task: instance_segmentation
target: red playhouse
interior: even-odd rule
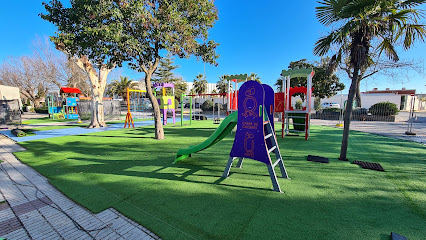
[[[312,69],[295,69],[291,70],[283,70],[281,74],[284,78],[282,85],[283,93],[275,93],[275,112],[282,113],[282,137],[287,136],[292,136],[289,131],[296,132],[305,133],[305,140],[308,140],[310,132],[310,116],[312,101],[312,93],[313,89],[312,84],[312,79],[315,73]],[[297,93],[303,93],[305,96],[304,101],[302,104],[302,109],[295,109],[292,105],[292,96]],[[297,77],[307,77],[307,82],[306,87],[302,86],[292,88],[290,84],[292,78],[296,78]],[[293,129],[290,129],[290,119],[292,119],[293,125]]]

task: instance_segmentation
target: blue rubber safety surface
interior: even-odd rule
[[[115,124],[110,124],[109,123],[107,127],[95,128],[75,127],[71,128],[57,129],[42,131],[38,131],[34,133],[37,135],[22,137],[17,137],[11,133],[11,130],[6,130],[0,132],[13,140],[17,142],[23,142],[27,141],[44,139],[49,138],[65,136],[85,134],[97,132],[107,131],[123,129],[125,123],[117,123]],[[147,120],[149,121],[134,122],[135,127],[148,126],[154,124],[154,120]],[[168,119],[168,125],[173,125],[173,118]],[[180,124],[180,119],[176,118],[176,125]],[[184,122],[190,119],[188,118],[184,118]]]

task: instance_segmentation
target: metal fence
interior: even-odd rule
[[[105,100],[101,103],[104,107],[104,118],[107,120],[111,120],[120,119],[120,101],[118,100]],[[92,101],[79,101],[78,104],[78,112],[80,116],[81,119],[90,119],[92,110],[91,112]]]
[[[21,118],[21,111],[20,107],[19,100],[15,99],[16,100],[0,100],[0,124],[5,124],[17,122],[20,122]]]
[[[399,111],[390,107],[389,104],[379,104],[368,109],[362,108],[355,108],[352,114],[350,128],[352,130],[365,132],[401,139],[418,142],[426,145],[426,112],[404,111]],[[339,124],[343,124],[343,118],[345,114],[344,109],[334,108],[330,108],[326,109],[320,109],[311,113],[311,124],[328,126],[339,127]]]

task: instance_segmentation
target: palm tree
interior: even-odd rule
[[[344,118],[344,128],[340,155],[339,160],[346,160],[349,134],[349,130],[354,98],[360,80],[359,75],[361,70],[367,66],[371,65],[372,58],[370,56],[371,50],[377,49],[380,54],[384,54],[396,63],[399,59],[395,46],[401,42],[405,50],[410,48],[417,39],[424,41],[426,34],[424,26],[418,23],[419,19],[422,15],[420,10],[413,8],[426,2],[425,0],[320,0],[320,6],[316,7],[316,15],[320,22],[326,26],[333,26],[334,30],[330,32],[327,36],[322,37],[315,43],[314,54],[321,56],[325,55],[332,47],[336,47],[337,51],[330,61],[330,70],[334,69],[347,57],[352,76]]]
[[[261,83],[260,79],[262,79],[258,76],[259,75],[255,73],[251,73],[249,77],[248,78],[248,79],[256,81],[260,83]]]
[[[228,80],[225,78],[229,75],[221,75],[223,76],[219,76],[219,80],[216,85],[216,88],[220,94],[228,93]],[[223,103],[225,103],[225,100],[226,96],[223,96]],[[232,85],[230,85],[230,86],[232,90]]]
[[[194,88],[196,93],[198,94],[202,94],[206,92],[207,88],[207,81],[203,75],[204,74],[198,74],[194,80],[193,88]]]
[[[116,80],[113,80],[107,87],[109,90],[107,92],[108,95],[116,94],[120,96],[126,101],[127,99],[127,88],[137,88],[138,83],[133,80],[128,78],[129,77],[124,77],[120,76],[120,81]]]

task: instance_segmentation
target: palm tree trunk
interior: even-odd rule
[[[355,96],[356,106],[357,107],[361,107],[362,104],[361,103],[360,88],[360,82],[362,82],[357,80],[357,87]]]
[[[159,105],[156,98],[153,93],[152,91],[151,84],[151,79],[152,73],[146,73],[145,76],[145,80],[146,88],[148,95],[148,96],[153,107],[154,112],[155,130],[155,139],[161,140],[164,139],[164,132],[162,123],[161,119],[161,115]]]
[[[358,79],[359,69],[358,67],[354,67],[354,73],[352,78],[352,82],[350,87],[347,101],[346,106],[344,118],[344,124],[343,135],[339,160],[347,161],[347,155],[348,141],[350,128],[350,124],[353,107],[353,104],[358,85]]]

